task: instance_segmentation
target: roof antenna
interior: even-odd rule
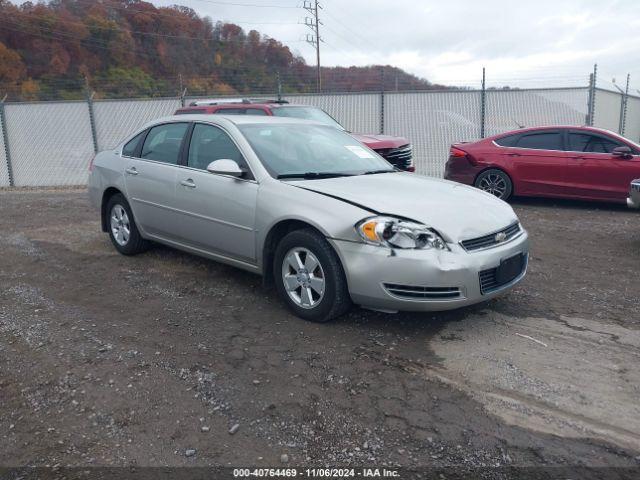
[[[515,123],[518,128],[521,129],[525,128],[525,125],[519,124],[521,123],[517,121],[517,120],[512,118],[513,123]]]

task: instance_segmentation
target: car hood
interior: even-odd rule
[[[426,177],[410,173],[390,173],[315,180],[309,180],[290,182],[293,185],[351,203],[376,213],[403,217],[423,223],[435,229],[449,241],[455,242],[488,234],[508,226],[516,221],[517,217],[511,207],[506,203],[489,194],[472,187],[444,180]]]
[[[364,134],[350,133],[354,138],[360,142],[366,145],[373,150],[380,149],[395,148],[406,145],[410,143],[406,138],[384,135]]]

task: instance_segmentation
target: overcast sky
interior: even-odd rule
[[[387,64],[397,66],[433,82],[448,84],[478,85],[482,67],[486,66],[488,82],[493,85],[536,86],[585,84],[594,63],[598,63],[600,84],[610,86],[613,78],[623,87],[628,72],[632,75],[632,91],[640,87],[640,0],[542,0],[521,2],[488,0],[322,0],[321,16],[322,64],[346,66],[354,65]],[[214,20],[236,22],[247,30],[254,29],[280,40],[305,58],[309,64],[315,64],[315,50],[303,41],[309,29],[302,24],[308,13],[302,8],[303,0],[152,0],[157,5],[180,4],[190,6],[200,14],[209,16]]]

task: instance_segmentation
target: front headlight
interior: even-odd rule
[[[358,233],[367,243],[391,248],[406,249],[429,249],[448,250],[446,243],[437,232],[425,225],[411,221],[393,217],[379,216],[365,219],[360,222],[355,226]]]

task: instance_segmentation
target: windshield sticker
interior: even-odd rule
[[[352,145],[350,146],[345,146],[345,148],[349,150],[360,158],[367,159],[372,159],[376,157],[370,152],[364,148],[360,146],[356,145]]]

